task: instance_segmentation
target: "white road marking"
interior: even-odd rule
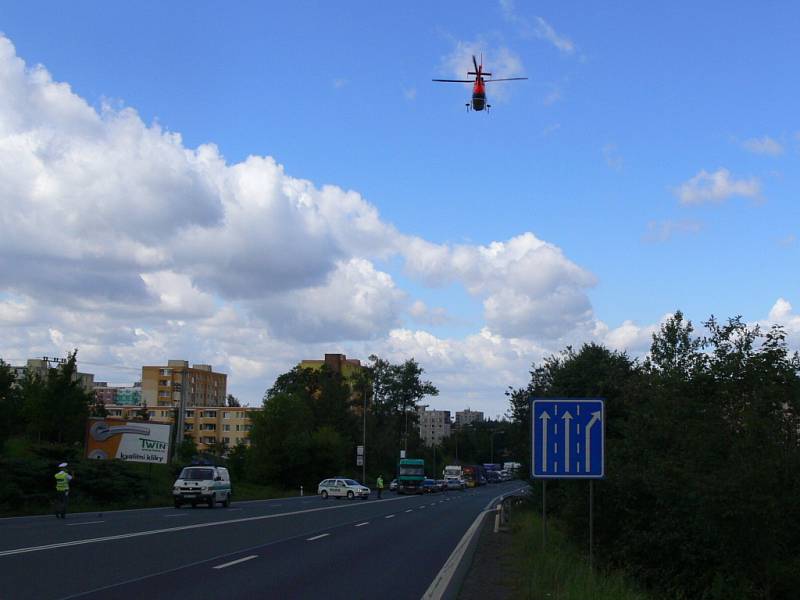
[[[244,562],[257,558],[257,555],[251,555],[246,557],[226,563],[212,567],[215,569],[222,569]]]
[[[96,521],[91,521],[67,524],[67,526],[76,526],[92,524],[103,523],[106,521],[102,520],[94,520]]]
[[[408,509],[404,512],[408,513],[413,512],[413,509]]]
[[[331,535],[330,533],[326,533],[320,535],[309,538],[308,537],[306,541],[312,541],[320,539]]]
[[[426,505],[422,505],[417,508],[422,509],[426,508]]]
[[[181,517],[189,516],[187,515],[190,513],[174,513],[176,514],[172,514],[164,515],[164,518]]]
[[[344,509],[363,505],[352,503],[347,503],[335,506],[307,509],[280,513],[230,519],[150,530],[93,538],[28,547],[0,551],[0,558],[8,556],[75,546],[149,536],[188,530],[236,524],[285,517],[314,512]],[[408,497],[397,497],[383,500],[388,502],[412,499]],[[178,514],[191,514],[187,512]]]
[[[386,516],[385,515],[385,519],[388,519],[393,518],[397,515],[393,514],[391,514]]]
[[[361,527],[367,525],[369,525],[369,522],[363,522],[356,525],[354,526],[357,527]]]
[[[227,512],[239,511],[241,511],[244,509],[240,508],[229,508],[228,507]]]
[[[455,572],[464,556],[472,538],[479,531],[483,518],[490,510],[489,508],[496,499],[501,498],[506,495],[510,495],[525,488],[521,488],[493,498],[484,510],[480,512],[453,551],[442,568],[431,583],[421,600],[441,600],[446,592]]]

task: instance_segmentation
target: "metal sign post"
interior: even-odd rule
[[[543,479],[542,484],[542,541],[542,545],[543,551],[546,546],[547,538],[547,531],[546,508],[546,485],[547,481]]]
[[[589,480],[589,566],[591,572],[593,560],[593,480]]]
[[[532,458],[532,477],[542,479],[543,509],[543,543],[546,543],[546,479],[589,479],[589,563],[591,568],[593,557],[593,479],[603,479],[605,472],[605,412],[603,399],[580,399],[558,398],[554,399],[532,399],[531,408]]]

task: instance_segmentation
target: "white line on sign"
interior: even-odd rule
[[[357,527],[361,527],[369,524],[369,522],[363,522],[356,525],[354,526]]]
[[[239,559],[226,563],[212,567],[215,569],[221,569],[225,568],[244,562],[257,558],[257,555],[252,555]]]
[[[330,533],[327,533],[312,537],[307,539],[307,541],[312,541],[320,539],[331,535]]]
[[[67,526],[76,526],[92,524],[103,523],[106,521],[102,520],[94,520],[96,521],[91,521],[67,524]]]

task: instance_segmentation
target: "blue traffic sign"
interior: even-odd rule
[[[604,477],[604,449],[605,427],[604,399],[533,399],[531,412],[532,422],[532,474],[534,478],[587,479]]]

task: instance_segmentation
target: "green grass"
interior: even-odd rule
[[[516,597],[535,600],[653,600],[653,597],[637,590],[622,574],[614,572],[604,572],[589,568],[586,554],[581,552],[570,543],[552,520],[548,519],[547,534],[547,544],[543,551],[542,522],[532,504],[523,504],[512,509],[511,520]]]
[[[114,510],[171,506],[173,502],[172,489],[179,467],[171,465],[128,463],[117,461],[94,461],[82,458],[73,448],[34,444],[22,438],[8,439],[0,454],[0,470],[6,475],[0,481],[0,517],[45,514],[52,513],[55,490],[53,475],[62,456],[68,458],[70,471],[74,476],[70,491],[70,512],[100,512]],[[269,499],[298,495],[300,491],[238,480],[234,477],[233,486],[233,501]]]

